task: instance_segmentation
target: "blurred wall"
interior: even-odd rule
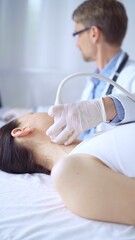
[[[41,105],[49,105],[54,103],[55,99],[56,91],[60,82],[68,75],[78,71],[92,71],[94,66],[89,63],[85,63],[82,59],[80,51],[75,47],[75,40],[72,36],[73,28],[73,23],[71,19],[72,13],[76,6],[83,2],[82,0],[70,0],[66,1],[58,0],[0,0],[0,90],[4,106],[19,107],[35,107]],[[129,0],[123,0],[129,19],[129,26],[127,34],[122,47],[129,53],[131,57],[135,59],[135,51],[134,44],[135,40],[134,17],[135,1]],[[80,93],[84,82],[81,78],[77,83],[77,86],[73,85],[73,87],[69,86],[65,94],[69,96],[70,99],[76,99]]]

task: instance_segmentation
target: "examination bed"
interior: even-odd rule
[[[132,226],[94,221],[85,219],[78,216],[74,214],[64,206],[63,202],[59,195],[54,188],[51,181],[51,177],[47,175],[43,174],[32,174],[34,175],[26,174],[18,175],[10,174],[0,171],[0,240],[84,240],[131,240],[135,240],[135,227]]]

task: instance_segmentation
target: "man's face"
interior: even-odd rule
[[[91,29],[92,28],[88,29],[87,30],[82,32],[78,34],[77,33],[75,37],[76,39],[76,44],[77,46],[80,50],[82,54],[82,56],[84,60],[85,61],[90,62],[88,61],[93,61],[94,59],[95,51],[95,47],[92,41],[92,36]],[[75,32],[78,32],[86,28],[85,27],[83,24],[79,23],[75,23]]]

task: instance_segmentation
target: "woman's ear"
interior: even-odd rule
[[[24,128],[19,127],[18,128],[14,128],[11,132],[11,135],[14,137],[22,137],[27,136],[35,130],[35,128],[27,127],[22,127]]]

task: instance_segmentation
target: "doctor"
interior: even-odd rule
[[[84,2],[74,10],[72,17],[75,23],[75,31],[73,35],[76,39],[76,45],[80,50],[82,54],[83,60],[89,62],[94,61],[96,66],[95,72],[99,73],[103,75],[116,81],[125,88],[130,91],[135,91],[135,62],[130,60],[128,54],[124,52],[121,48],[122,42],[125,36],[127,28],[128,20],[125,8],[119,1],[109,0],[89,0]],[[105,81],[101,82],[96,79],[88,79],[86,87],[82,95],[82,100],[101,97],[104,94],[109,94],[119,91],[112,86],[108,86]]]
[[[88,0],[90,1],[85,1],[74,10],[72,17],[75,23],[75,31],[73,35],[76,39],[76,45],[80,50],[82,54],[83,60],[89,62],[94,61],[96,66],[95,72],[103,75],[113,80],[118,82],[123,87],[131,92],[135,92],[135,62],[130,60],[128,54],[124,52],[121,48],[122,42],[125,36],[127,28],[128,20],[125,8],[124,8],[123,4],[118,1],[110,0]],[[120,93],[117,89],[103,81],[98,80],[90,77],[87,81],[86,86],[82,93],[81,100],[85,100],[97,98],[113,93]],[[85,138],[93,133],[93,131],[89,131],[81,136],[81,139],[85,139]],[[119,108],[119,103],[116,99],[115,103]]]
[[[94,61],[97,67],[95,71],[103,75],[112,79],[131,92],[135,92],[135,62],[131,61],[126,53],[120,48],[127,29],[127,24],[128,20],[124,6],[120,2],[112,0],[89,0],[81,4],[73,13],[72,17],[75,22],[75,31],[73,35],[76,37],[77,45],[80,50],[85,61]],[[104,124],[104,129],[108,128],[108,126],[116,125],[120,123],[135,121],[135,103],[126,96],[119,94],[119,90],[110,86],[104,82],[96,80],[92,78],[88,80],[86,87],[83,92],[81,100],[84,101],[67,105],[55,106],[49,109],[49,115],[56,117],[56,116],[61,118],[48,129],[47,133],[54,142],[62,144],[63,143],[68,145],[78,137],[80,133],[84,133],[81,137],[84,139],[93,133],[88,130],[98,126],[104,122],[109,124]],[[112,94],[107,97],[103,97],[107,94]],[[99,98],[97,99],[91,100],[91,98]]]

